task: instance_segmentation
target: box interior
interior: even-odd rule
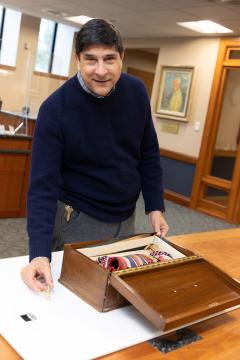
[[[113,243],[106,245],[102,245],[93,247],[83,248],[76,249],[77,251],[90,258],[94,261],[100,256],[106,255],[115,257],[120,256],[124,256],[132,254],[139,254],[144,253],[144,248],[149,245],[154,245],[154,249],[160,251],[166,252],[170,254],[173,259],[177,259],[182,258],[187,256],[185,255],[173,247],[157,236],[153,235],[154,236],[149,236],[144,238],[136,239],[132,239],[124,240]]]

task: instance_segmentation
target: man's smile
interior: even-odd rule
[[[105,83],[110,81],[110,79],[104,80],[93,79],[93,81],[100,83]]]

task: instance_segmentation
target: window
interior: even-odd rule
[[[54,22],[44,19],[41,20],[39,35],[38,41],[37,58],[35,69],[36,70],[42,72],[51,72],[49,67],[51,60],[51,58],[53,42],[55,27],[56,24]]]
[[[4,8],[0,5],[0,64],[5,65],[12,66],[16,66],[16,59],[18,44],[20,29],[21,17],[21,13],[17,11],[10,9]],[[11,44],[11,46],[8,45]]]
[[[2,38],[2,26],[4,18],[4,10],[5,10],[0,4],[0,42]]]
[[[72,27],[62,24],[54,23],[53,21],[42,19],[41,21],[38,42],[37,57],[36,61],[35,70],[41,72],[50,73],[62,76],[68,76],[74,33],[74,32],[79,30],[76,28]]]

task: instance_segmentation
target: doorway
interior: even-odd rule
[[[214,76],[213,84],[201,149],[196,169],[196,173],[192,193],[190,207],[218,217],[232,223],[240,223],[240,116],[240,40],[223,39],[220,44],[218,59]]]

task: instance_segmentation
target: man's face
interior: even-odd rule
[[[113,47],[102,45],[94,44],[83,50],[79,55],[80,72],[85,83],[91,91],[100,96],[106,96],[111,90],[119,79],[121,74],[122,65],[122,61],[123,55],[120,55],[118,51]]]
[[[173,90],[176,91],[181,87],[181,80],[179,78],[175,78],[172,83]]]

